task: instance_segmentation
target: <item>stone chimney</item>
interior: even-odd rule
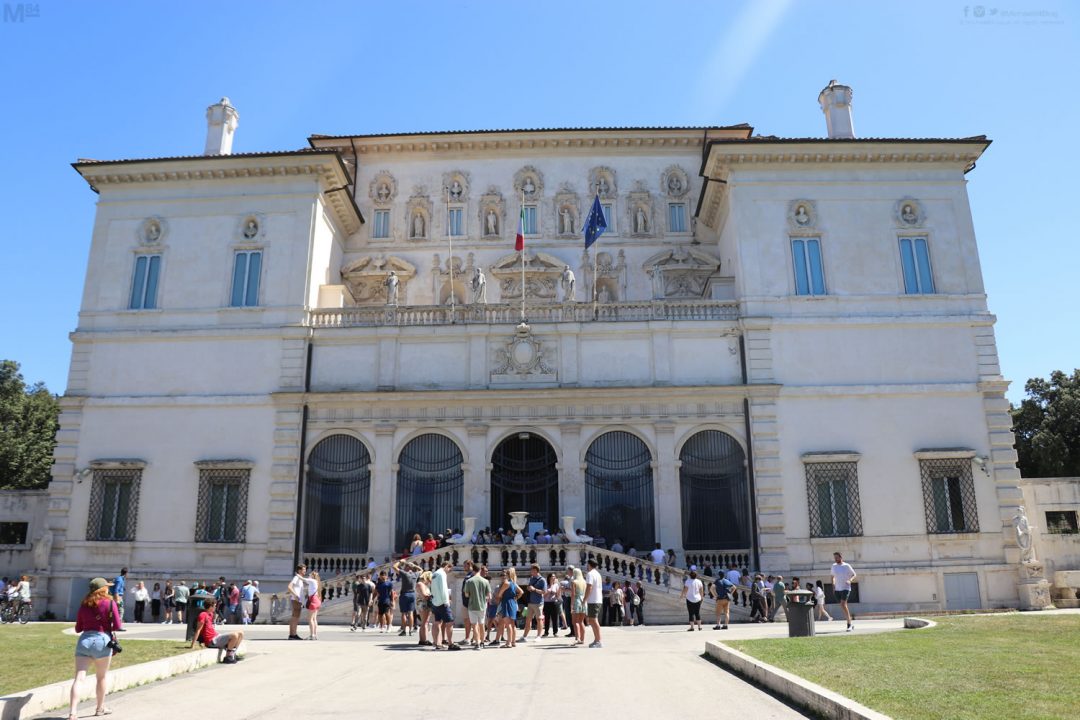
[[[819,93],[818,101],[825,115],[827,127],[827,134],[830,139],[851,139],[855,138],[851,105],[852,101],[852,91],[851,87],[839,84],[834,80],[830,80],[828,86]]]
[[[222,97],[219,103],[211,106],[207,109],[207,116],[208,128],[204,155],[227,155],[232,153],[233,136],[238,125],[239,114],[235,108],[231,105],[228,97]]]

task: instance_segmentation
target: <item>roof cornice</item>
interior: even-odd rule
[[[71,164],[96,192],[110,186],[135,184],[225,180],[298,176],[311,176],[318,180],[324,199],[346,232],[350,234],[358,230],[364,219],[348,192],[340,191],[352,182],[338,152],[332,150],[318,151],[305,150],[288,152],[206,156],[110,161],[82,161]]]

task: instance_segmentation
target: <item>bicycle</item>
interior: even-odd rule
[[[32,604],[30,601],[24,602],[20,602],[13,600],[6,600],[0,607],[0,622],[26,624],[30,621],[32,614]]]

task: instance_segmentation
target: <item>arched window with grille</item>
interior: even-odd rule
[[[749,515],[749,487],[743,449],[731,435],[715,430],[705,430],[695,434],[686,441],[680,452],[680,482],[683,540],[684,550],[748,549],[751,545]]]
[[[402,449],[398,459],[396,533],[398,549],[405,548],[413,533],[439,533],[447,529],[460,529],[462,525],[464,476],[462,467],[463,457],[457,444],[450,438],[440,434],[428,433],[414,438]]]
[[[304,497],[304,553],[366,553],[368,546],[370,481],[370,454],[362,442],[356,438],[345,434],[336,434],[321,440],[313,449],[308,458]]]
[[[609,543],[619,537],[625,547],[651,548],[655,542],[655,533],[652,458],[650,450],[639,437],[624,431],[606,432],[594,440],[586,453],[585,487],[586,503],[586,530],[595,537],[602,535]]]

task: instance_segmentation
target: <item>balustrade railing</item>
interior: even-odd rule
[[[685,551],[684,554],[686,566],[694,565],[700,570],[710,564],[718,575],[727,570],[730,565],[734,565],[737,569],[741,570],[750,566],[750,550],[699,550],[697,551]]]
[[[520,322],[520,306],[511,304],[475,304],[452,307],[440,305],[416,306],[371,306],[313,309],[308,312],[307,325],[316,328],[329,328],[379,326],[422,326],[460,324],[515,324]],[[526,318],[533,323],[570,322],[623,322],[657,320],[688,321],[733,321],[738,319],[738,303],[733,301],[701,300],[652,300],[648,301],[605,303],[595,306],[591,303],[575,303],[526,305]]]

